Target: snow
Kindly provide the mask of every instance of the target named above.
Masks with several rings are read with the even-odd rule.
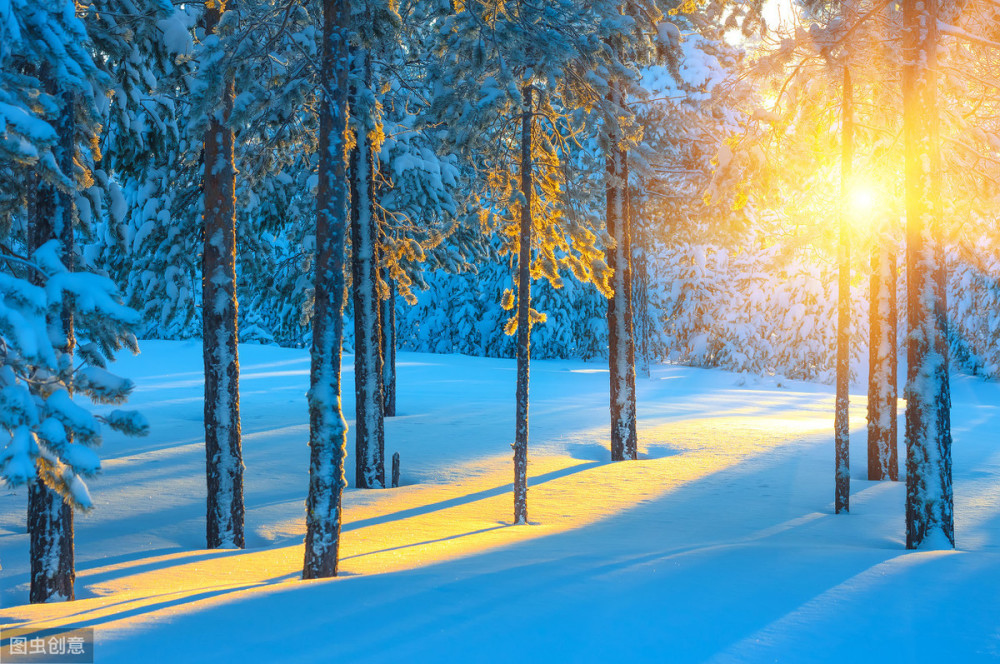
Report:
[[[852,394],[852,512],[833,515],[833,388],[795,381],[748,381],[728,372],[654,365],[651,379],[637,381],[640,461],[611,464],[608,446],[608,381],[605,362],[535,361],[532,365],[528,526],[512,526],[510,441],[513,433],[514,361],[399,352],[397,417],[386,419],[386,453],[402,455],[400,489],[345,492],[340,578],[302,583],[304,507],[308,478],[308,352],[250,345],[240,346],[248,547],[245,551],[206,551],[204,547],[204,467],[201,343],[146,341],[141,356],[123,358],[110,369],[137,382],[128,404],[148,416],[152,435],[138,440],[104,432],[103,474],[88,482],[96,509],[77,518],[77,602],[27,606],[28,563],[24,487],[0,494],[1,623],[12,626],[70,625],[97,629],[96,662],[145,661],[502,661],[506,660],[699,662],[990,661],[1000,656],[996,599],[1000,594],[1000,450],[995,441],[1000,385],[958,375],[952,379],[957,551],[904,549],[904,482],[865,482],[864,394]],[[346,390],[345,413],[353,429],[353,390]],[[352,358],[344,357],[345,381],[351,381]]]
[[[193,49],[191,38],[185,20],[186,16],[180,13],[176,13],[166,18],[157,21],[157,26],[162,32],[163,43],[168,52],[174,55],[189,55]],[[154,83],[150,88],[156,88]]]

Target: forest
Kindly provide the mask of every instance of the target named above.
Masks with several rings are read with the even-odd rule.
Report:
[[[958,652],[960,662],[1000,658],[993,606],[1000,589],[1000,451],[995,442],[1000,362],[1000,3],[983,0],[0,0],[0,475],[6,495],[0,497],[0,655],[11,657],[25,638],[91,629],[90,661],[136,661],[145,646],[172,641],[156,661],[391,659],[499,661],[516,652],[500,633],[551,620],[562,640],[528,637],[529,659],[664,661],[661,639],[694,638],[665,661],[839,661],[852,642],[821,630],[844,616],[837,604],[858,604],[849,623],[868,660]],[[623,651],[604,651],[587,623],[619,620],[613,608],[662,618],[667,632],[649,630]],[[751,567],[758,583],[743,600],[765,606],[756,619],[725,605],[741,584],[723,581],[732,565]],[[711,605],[675,571],[654,582],[647,564],[673,565],[688,550]],[[902,611],[916,595],[926,602],[885,641],[865,627]],[[300,641],[306,624],[347,632],[329,651]],[[517,595],[548,587],[542,607],[521,615]],[[205,645],[206,633],[230,629],[243,635],[243,645]],[[668,609],[642,592],[645,583],[680,597]],[[897,574],[894,594],[877,589],[875,575]],[[927,589],[950,578],[951,590],[936,603]],[[604,573],[620,575],[628,591],[604,588]],[[797,565],[788,586],[766,580]],[[600,607],[580,618],[575,596]],[[315,624],[328,601],[342,612]],[[200,646],[180,646],[169,624]],[[269,628],[256,612],[285,616]]]

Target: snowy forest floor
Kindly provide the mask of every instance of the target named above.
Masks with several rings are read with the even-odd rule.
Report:
[[[671,662],[996,661],[1000,650],[1000,385],[958,375],[952,379],[957,552],[904,550],[904,483],[866,482],[864,395],[852,395],[852,514],[833,515],[833,388],[791,381],[746,379],[726,372],[664,366],[638,381],[640,462],[610,464],[607,368],[598,362],[538,361],[532,363],[528,526],[512,526],[511,467],[515,377],[513,361],[399,353],[399,415],[386,421],[386,457],[401,452],[403,486],[395,490],[346,491],[340,579],[300,582],[308,465],[307,351],[241,346],[247,550],[204,551],[204,463],[200,343],[147,341],[140,356],[121,359],[116,369],[139,384],[130,404],[145,413],[154,428],[149,439],[106,438],[103,475],[90,483],[97,509],[76,519],[77,602],[27,606],[28,541],[24,531],[26,490],[6,490],[0,498],[1,624],[8,626],[97,628],[96,662],[625,660]],[[353,417],[352,357],[345,358],[345,415]]]

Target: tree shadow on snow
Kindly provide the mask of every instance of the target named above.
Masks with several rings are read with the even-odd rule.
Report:
[[[343,524],[342,531],[350,531],[397,520],[401,520],[482,500],[511,493],[513,489],[512,482],[500,486],[475,492],[469,494],[395,512],[384,515]],[[598,462],[580,464],[567,468],[529,477],[528,482],[531,487],[553,480],[562,478],[602,465]]]

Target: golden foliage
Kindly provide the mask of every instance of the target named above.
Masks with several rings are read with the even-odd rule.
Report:
[[[512,310],[515,302],[515,297],[513,289],[505,289],[503,293],[501,301],[501,305],[503,309],[508,311]]]

